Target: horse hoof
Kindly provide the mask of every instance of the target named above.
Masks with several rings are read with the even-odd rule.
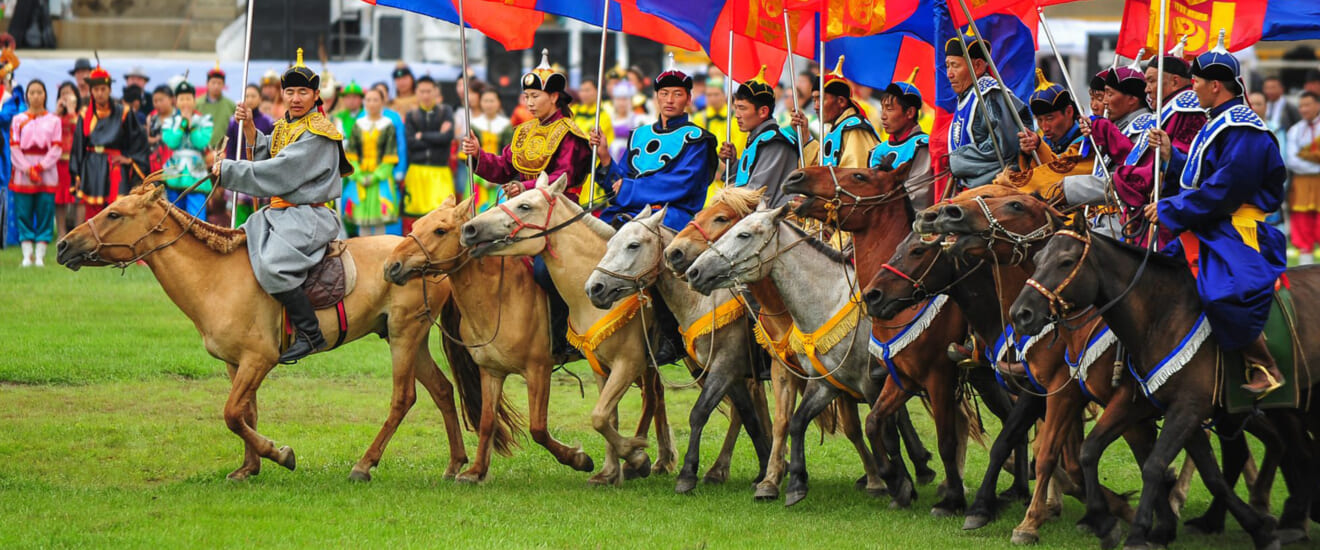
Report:
[[[1100,537],[1101,539],[1101,548],[1105,550],[1110,550],[1117,547],[1119,545],[1122,534],[1117,521],[1113,523],[1115,524],[1109,529],[1107,533]]]
[[[803,489],[804,490],[798,490],[790,491],[786,494],[785,501],[785,507],[791,507],[806,498],[807,494],[807,490]]]
[[[1013,530],[1011,539],[1011,543],[1015,545],[1029,545],[1038,543],[1040,539],[1038,533],[1026,531]]]
[[[672,474],[675,470],[675,464],[671,461],[655,461],[648,469],[650,475],[667,475]]]
[[[930,469],[916,472],[916,480],[919,485],[927,485],[933,482],[937,475],[935,471]]]
[[[952,509],[939,506],[935,506],[930,510],[930,514],[932,517],[939,518],[953,517],[955,515],[955,511]]]
[[[292,448],[288,446],[284,446],[279,449],[277,463],[282,466],[291,471],[296,470],[296,457]]]
[[[605,472],[601,472],[591,477],[587,480],[587,484],[591,486],[605,486],[612,485],[617,477],[617,473],[612,473],[608,474]]]
[[[889,491],[887,486],[880,484],[882,485],[871,487],[866,487],[864,490],[867,495],[873,498],[879,498],[888,495]]]
[[[454,481],[459,484],[470,485],[480,484],[483,480],[479,474],[469,472],[465,472],[455,477]]]
[[[708,484],[717,485],[725,483],[728,479],[729,471],[726,469],[715,469],[713,468],[703,477],[702,482]]]
[[[777,486],[765,484],[757,486],[754,495],[754,500],[761,502],[765,502],[777,500],[779,496],[779,490]]]
[[[355,469],[350,472],[348,479],[354,482],[371,482],[372,477],[369,471],[364,471]]]
[[[638,449],[628,458],[623,471],[624,475],[622,479],[629,480],[648,477],[652,472],[652,463],[650,458],[643,449]],[[640,459],[635,457],[639,454],[641,455]],[[640,460],[640,464],[636,463]]]
[[[691,477],[687,476],[679,476],[676,481],[675,493],[680,494],[688,494],[696,487],[696,480],[694,476]]]
[[[1280,529],[1275,532],[1280,545],[1288,545],[1309,540],[1309,538],[1305,531],[1301,529],[1291,528]]]
[[[576,471],[585,472],[589,472],[594,471],[594,461],[589,455],[584,452],[579,451],[575,458],[571,467]]]
[[[854,488],[858,490],[865,490],[868,482],[866,474],[857,479],[854,483]]]
[[[979,529],[989,524],[991,520],[989,516],[979,515],[967,515],[961,530],[974,530]]]
[[[255,472],[251,472],[244,470],[237,470],[225,476],[227,480],[237,482],[246,481],[248,478],[258,474]]]

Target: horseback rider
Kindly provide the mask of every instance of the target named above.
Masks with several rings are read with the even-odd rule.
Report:
[[[945,43],[945,59],[946,75],[958,97],[957,108],[948,131],[949,169],[961,190],[989,184],[1019,153],[1019,144],[1015,134],[1012,110],[1023,111],[1024,107],[1021,101],[1009,90],[989,74],[990,46],[981,40],[953,37]],[[978,104],[980,100],[973,85],[980,89],[980,96],[986,100],[984,118]],[[963,54],[972,60],[970,68]],[[995,132],[998,138],[992,137],[991,132]]]
[[[1143,132],[1155,126],[1155,121],[1146,101],[1145,84],[1139,71],[1131,66],[1101,70],[1092,80],[1091,88],[1103,87],[1103,109],[1105,116],[1094,116],[1079,121],[1079,130],[1085,136],[1089,136],[1099,151],[1099,159],[1104,165],[1096,164],[1090,175],[1068,176],[1062,183],[1064,197],[1069,205],[1100,205],[1113,203],[1110,179],[1123,164]],[[1108,227],[1106,234],[1119,238],[1122,233],[1120,215],[1111,215],[1093,225]]]
[[[800,136],[807,136],[809,141],[805,146],[804,154],[808,166],[820,165],[847,168],[868,168],[870,151],[880,142],[879,136],[853,97],[853,84],[842,75],[843,56],[839,56],[834,70],[826,74],[823,93],[817,89],[813,95],[819,107],[819,114],[830,128],[822,141],[811,140],[807,117],[799,109],[792,114],[792,125]],[[823,162],[819,162],[821,146],[825,149]],[[818,80],[812,79],[813,85],[819,86]]]
[[[1180,184],[1181,192],[1144,207],[1145,218],[1163,225],[1179,237],[1169,248],[1174,254],[1180,250],[1190,259],[1196,256],[1197,288],[1213,332],[1221,348],[1241,351],[1250,381],[1242,387],[1261,398],[1283,385],[1283,377],[1267,349],[1263,330],[1272,304],[1274,286],[1286,267],[1286,240],[1276,228],[1264,222],[1266,215],[1281,207],[1287,173],[1275,136],[1243,100],[1245,89],[1238,61],[1224,48],[1224,34],[1221,30],[1218,46],[1196,58],[1189,70],[1193,77],[1192,87],[1201,107],[1208,110],[1209,121],[1199,130],[1186,153],[1172,145],[1172,138],[1164,129],[1153,129],[1148,133],[1151,146],[1159,147],[1163,158],[1171,159],[1166,172]]]
[[[714,177],[717,164],[715,136],[691,122],[686,112],[691,100],[692,77],[673,68],[673,58],[671,53],[669,67],[655,79],[653,85],[659,120],[653,124],[637,128],[630,136],[627,152],[622,163],[617,163],[610,157],[605,136],[598,130],[592,130],[590,140],[600,161],[598,179],[612,191],[615,200],[601,212],[601,219],[617,227],[625,222],[624,216],[635,215],[648,205],[654,209],[669,206],[663,225],[680,231],[704,205],[708,184]]]
[[[475,134],[470,132],[462,139],[462,148],[474,174],[492,183],[499,184],[506,195],[511,198],[535,187],[537,177],[544,171],[552,182],[562,175],[567,176],[568,186],[563,193],[577,203],[582,183],[591,169],[591,151],[587,135],[574,123],[569,107],[573,97],[566,91],[567,79],[564,74],[555,71],[549,63],[548,50],[542,50],[542,60],[538,66],[522,78],[523,102],[534,118],[515,127],[512,143],[499,154],[485,152]],[[534,278],[550,298],[550,318],[555,357],[562,358],[573,352],[566,339],[569,308],[555,288],[543,259],[537,256],[532,259]]]
[[[249,255],[258,283],[284,306],[295,333],[294,340],[279,358],[279,363],[290,364],[327,346],[314,310],[302,287],[307,273],[323,259],[327,247],[341,232],[339,217],[326,205],[340,197],[343,178],[353,173],[342,148],[343,137],[334,124],[320,110],[320,76],[303,64],[303,50],[299,48],[295,65],[284,72],[280,80],[286,112],[275,124],[270,135],[259,133],[253,122],[251,110],[245,103],[236,107],[235,119],[242,124],[249,161],[221,159],[214,164],[212,171],[225,188],[257,197],[270,197],[270,205],[252,214],[241,227],[246,232]]]
[[[933,204],[932,185],[934,181],[929,148],[929,137],[919,124],[923,99],[919,90],[915,85],[916,71],[915,67],[907,81],[892,83],[884,89],[881,98],[881,124],[889,139],[876,144],[870,152],[867,166],[874,168],[882,166],[896,167],[906,163],[910,164],[908,175],[904,182],[908,197],[914,211],[921,211]]]
[[[764,64],[756,77],[741,84],[734,93],[734,115],[739,128],[748,135],[741,157],[730,142],[720,146],[719,157],[725,161],[737,163],[731,186],[765,190],[761,203],[772,208],[788,203],[790,197],[781,190],[782,183],[788,175],[799,167],[798,138],[796,132],[780,128],[773,115],[776,98],[773,86],[765,80],[765,68]]]
[[[1034,162],[1029,152],[1038,151],[1043,144],[1055,157],[1087,155],[1081,151],[1084,139],[1080,132],[1076,105],[1070,92],[1061,86],[1046,79],[1042,70],[1037,68],[1037,87],[1029,99],[1029,109],[1034,116],[1039,130],[1035,132],[1019,132],[1020,160]]]

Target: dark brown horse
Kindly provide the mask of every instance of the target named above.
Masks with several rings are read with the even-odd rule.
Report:
[[[967,327],[962,312],[951,304],[938,309],[945,299],[933,296],[926,304],[894,313],[892,321],[872,323],[872,352],[880,362],[875,374],[887,380],[866,424],[873,445],[880,441],[893,469],[890,490],[896,504],[905,507],[915,494],[896,448],[892,430],[884,428],[884,421],[914,396],[924,394],[929,400],[946,475],[944,498],[932,508],[932,515],[945,516],[964,511],[966,504],[962,478],[962,466],[965,453],[967,419],[961,403],[964,372],[948,357],[947,345],[965,340]],[[794,172],[785,182],[785,191],[807,196],[798,209],[798,214],[820,220],[837,230],[852,232],[858,280],[867,282],[876,275],[907,234],[915,218],[903,183],[908,167],[904,165],[895,170],[813,167]],[[992,412],[1001,419],[1006,419],[1013,405],[985,368],[965,373]],[[1028,493],[1025,443],[1018,448],[1014,485],[1010,493],[1025,498]],[[919,331],[913,339],[910,330]]]

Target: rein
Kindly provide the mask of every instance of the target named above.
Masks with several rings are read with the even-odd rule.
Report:
[[[1049,217],[1047,223],[1026,234],[1017,233],[1004,226],[993,214],[982,196],[978,196],[973,199],[978,204],[990,227],[981,235],[992,241],[998,240],[1010,243],[1013,247],[1013,253],[1009,263],[1015,265],[1026,259],[1027,248],[1033,243],[1049,239],[1055,232],[1054,219]]]
[[[208,175],[195,182],[179,194],[174,201],[169,203],[160,220],[138,238],[130,243],[108,243],[103,240],[94,222],[94,218],[88,219],[86,223],[96,244],[92,250],[83,254],[85,261],[105,263],[123,270],[135,263],[144,259],[154,253],[171,246],[188,234],[192,226],[199,218],[191,215],[188,223],[183,227],[178,235],[166,242],[141,253],[136,252],[138,245],[153,234],[165,231],[164,225],[170,217],[170,210],[177,207],[177,203],[201,184],[211,179],[212,175]],[[126,248],[132,253],[136,253],[133,257],[129,259],[120,261],[111,261],[104,258],[100,254],[102,250],[115,247]],[[213,186],[212,195],[218,186]]]
[[[437,261],[433,259],[430,253],[413,231],[406,236],[415,242],[425,258],[426,262],[421,269],[419,278],[422,290],[424,309],[419,313],[418,318],[426,321],[437,328],[444,337],[454,343],[469,349],[476,349],[492,344],[498,336],[502,323],[502,316],[503,310],[502,303],[497,305],[496,327],[489,339],[479,344],[468,344],[460,338],[450,334],[438,319],[433,310],[429,299],[427,275],[440,275],[436,282],[450,277],[474,259],[466,249],[456,255]],[[497,296],[503,297],[505,258],[501,256],[501,268],[497,286]],[[449,269],[442,269],[435,267],[440,264],[452,262],[460,258],[464,259],[456,266]]]
[[[540,186],[535,189],[543,194],[547,201],[548,205],[546,220],[542,225],[536,225],[526,222],[518,216],[507,206],[507,202],[496,204],[500,209],[514,221],[517,225],[506,237],[492,241],[487,244],[498,245],[509,244],[547,236],[565,228],[586,216],[590,211],[585,209],[567,220],[553,226],[549,225],[559,198]],[[524,229],[531,229],[539,231],[529,236],[520,237],[516,235]],[[553,259],[557,257],[547,241],[546,246],[546,251]]]

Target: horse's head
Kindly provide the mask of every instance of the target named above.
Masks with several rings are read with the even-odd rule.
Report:
[[[662,224],[667,208],[655,213],[647,206],[638,216],[621,227],[617,233],[608,241],[606,253],[586,282],[585,287],[587,295],[595,306],[601,309],[608,309],[618,300],[630,294],[634,294],[654,284],[665,267],[662,257],[665,246],[664,232],[669,230]]]
[[[467,250],[460,242],[459,234],[461,225],[470,219],[472,197],[458,204],[452,195],[433,211],[415,221],[410,234],[396,246],[384,263],[384,275],[386,280],[398,285],[402,285],[426,272],[446,273],[457,269],[467,258]]]
[[[562,175],[552,184],[545,173],[538,176],[536,188],[525,191],[501,204],[476,216],[462,225],[461,234],[461,244],[470,248],[470,254],[478,257],[488,255],[515,256],[530,256],[540,254],[548,246],[545,231],[563,219],[580,211],[563,193],[568,184],[567,176]]]
[[[936,220],[927,226],[934,231],[947,234],[956,239],[953,245],[953,252],[963,258],[986,259],[1000,263],[1018,263],[1025,259],[1029,252],[1028,248],[1047,239],[1058,228],[1065,224],[1065,217],[1054,208],[1034,196],[1016,193],[1007,195],[977,195],[967,199],[958,199],[940,207]]]
[[[765,189],[748,190],[736,187],[726,187],[714,196],[711,204],[701,211],[677,234],[664,253],[664,258],[670,270],[676,273],[685,273],[695,260],[742,218],[756,210]]]
[[[1084,220],[1080,220],[1067,229],[1058,231],[1035,256],[1036,269],[1024,288],[1012,305],[1010,312],[1014,327],[1022,334],[1036,335],[1048,324],[1062,318],[1077,307],[1094,303],[1100,288],[1099,274],[1105,272],[1093,264],[1094,256],[1090,254],[1093,238],[1088,231]]]
[[[737,284],[748,284],[765,278],[769,273],[774,257],[778,252],[778,246],[773,246],[778,239],[779,225],[789,213],[786,205],[774,209],[758,211],[747,216],[740,220],[695,260],[685,273],[687,279],[694,290],[709,295],[714,289],[731,287]]]
[[[855,169],[831,167],[810,167],[794,171],[784,182],[783,189],[786,193],[800,194],[806,196],[795,212],[798,216],[814,218],[829,223],[838,223],[841,230],[858,231],[872,226],[872,221],[858,214],[888,203],[907,199],[903,184],[911,164],[906,163],[894,169],[874,168]]]
[[[972,267],[961,265],[943,251],[940,235],[925,235],[913,232],[896,249],[892,257],[872,279],[863,291],[863,297],[869,314],[880,319],[891,319],[903,309],[917,304],[941,292],[956,281],[963,271]]]
[[[913,230],[923,233],[935,233],[946,232],[942,230],[944,220],[940,217],[944,208],[956,203],[961,204],[979,197],[986,198],[992,198],[1023,195],[1021,191],[1014,188],[997,185],[986,185],[965,190],[944,201],[939,202],[916,214]],[[935,227],[937,222],[941,223],[940,228]]]
[[[130,194],[120,197],[94,217],[76,227],[57,243],[57,262],[75,271],[84,266],[124,265],[139,259],[151,250],[159,238],[156,234],[165,232],[169,205],[162,198],[165,188],[155,184],[157,174],[153,174],[146,182],[134,188]]]

